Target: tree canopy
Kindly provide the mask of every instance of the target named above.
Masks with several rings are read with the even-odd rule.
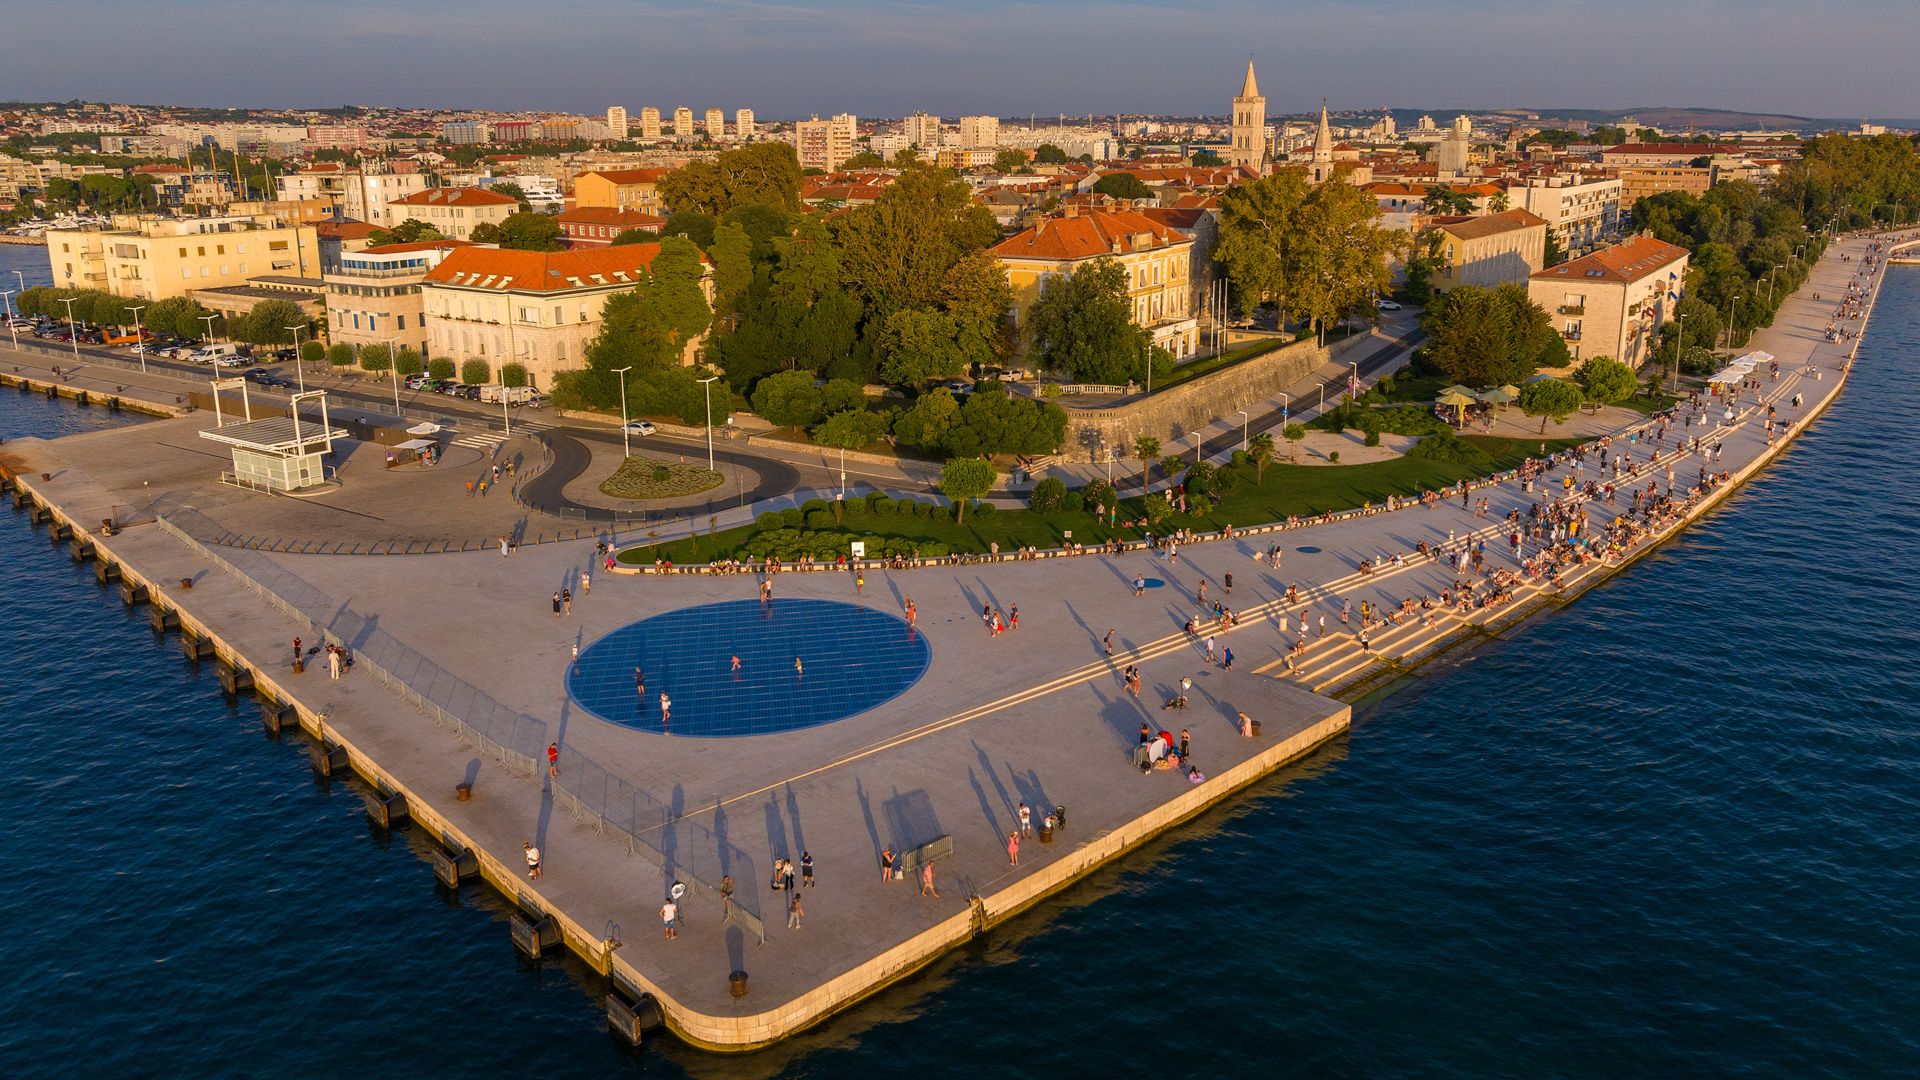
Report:
[[[1520,388],[1519,404],[1525,415],[1542,417],[1541,433],[1544,433],[1549,419],[1558,425],[1580,408],[1585,396],[1579,386],[1561,379],[1540,379],[1526,384]]]
[[[1352,185],[1332,182],[1310,187],[1302,170],[1286,169],[1259,180],[1234,186],[1221,199],[1220,237],[1214,253],[1243,304],[1274,303],[1285,317],[1290,312],[1304,317],[1312,326],[1323,326],[1345,315],[1373,311],[1373,299],[1390,286],[1387,257],[1407,244],[1404,232],[1381,228],[1378,205]]]
[[[436,228],[429,224],[414,218],[408,218],[390,230],[375,229],[369,236],[369,246],[382,246],[390,244],[422,242],[444,239],[442,235]]]
[[[957,458],[948,462],[943,469],[939,488],[957,508],[957,521],[964,522],[966,504],[989,493],[998,475],[991,463],[979,458]]]
[[[1482,389],[1521,382],[1542,366],[1561,366],[1567,351],[1547,312],[1531,300],[1524,286],[1509,282],[1494,289],[1462,285],[1436,298],[1423,316],[1423,326],[1429,337],[1426,348],[1429,359],[1451,380]]]
[[[1638,388],[1638,381],[1632,368],[1612,357],[1596,356],[1582,363],[1574,373],[1574,379],[1584,393],[1588,401],[1596,405],[1608,405],[1631,398]]]
[[[662,177],[657,186],[662,201],[670,210],[698,212],[716,218],[735,207],[762,203],[794,212],[800,209],[799,190],[802,173],[793,146],[780,142],[764,142],[722,152],[714,160],[691,162]]]
[[[904,307],[938,307],[944,299],[950,270],[967,254],[984,248],[999,238],[999,229],[989,210],[973,203],[971,189],[951,170],[916,164],[905,170],[872,204],[857,208],[839,220],[835,236],[841,248],[841,265],[844,283],[864,301],[870,314],[880,322]]]
[[[1145,381],[1152,335],[1134,321],[1125,268],[1116,259],[1102,256],[1074,271],[1049,276],[1029,310],[1026,324],[1034,355],[1047,370],[1070,374],[1076,381],[1117,385],[1132,381]]]
[[[1132,173],[1114,172],[1102,176],[1092,187],[1093,192],[1119,199],[1132,200],[1153,200],[1154,191]]]
[[[556,219],[550,215],[521,211],[512,214],[499,223],[484,223],[475,227],[469,235],[474,243],[492,243],[506,249],[548,252],[564,250],[562,231]]]

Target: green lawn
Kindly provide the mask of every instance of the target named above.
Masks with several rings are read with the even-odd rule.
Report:
[[[691,465],[652,459],[636,455],[626,459],[617,471],[600,485],[601,492],[616,498],[639,500],[691,496],[719,486],[723,479],[720,473]]]
[[[1234,466],[1221,470],[1236,480],[1207,515],[1173,515],[1151,530],[1159,534],[1181,527],[1214,531],[1228,524],[1243,527],[1384,502],[1388,496],[1411,496],[1481,475],[1469,466],[1411,458],[1346,466],[1269,465],[1257,484],[1251,466]],[[1089,512],[1038,515],[1025,510],[970,510],[964,522],[953,521],[950,506],[924,506],[922,515],[871,512],[863,501],[848,502],[837,526],[823,518],[805,528],[817,544],[793,532],[791,542],[820,553],[845,553],[848,539],[867,539],[871,556],[891,540],[901,552],[917,544],[925,556],[949,551],[986,552],[996,541],[1003,552],[1020,546],[1057,547],[1069,541],[1096,544],[1111,538],[1139,540],[1145,529],[1108,526]],[[695,538],[630,547],[620,552],[620,561],[639,566],[663,557],[681,564],[696,564],[740,553],[757,536],[767,543],[778,529],[757,523]],[[1514,468],[1530,453],[1538,453],[1541,440],[1478,436],[1462,437],[1494,457],[1494,472]],[[1137,496],[1121,499],[1120,520],[1144,517],[1146,502]],[[1548,439],[1548,450],[1560,450],[1579,440]]]
[[[1403,372],[1393,376],[1393,392],[1383,395],[1385,401],[1394,403],[1409,402],[1422,403],[1436,401],[1444,387],[1451,385],[1451,381],[1442,376],[1412,376]]]

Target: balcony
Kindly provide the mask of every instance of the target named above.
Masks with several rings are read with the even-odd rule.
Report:
[[[1585,308],[1583,304],[1577,305],[1567,304],[1559,307],[1557,310],[1559,314],[1569,316],[1584,316],[1585,312]]]
[[[1582,334],[1581,330],[1577,328],[1569,328],[1561,331],[1561,335],[1565,341],[1576,342],[1581,340]]]

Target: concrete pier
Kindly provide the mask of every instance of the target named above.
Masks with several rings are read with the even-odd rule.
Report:
[[[445,885],[484,878],[521,913],[509,936],[530,956],[564,947],[611,977],[628,1002],[654,1001],[666,1026],[691,1044],[717,1050],[751,1050],[799,1032],[916,970],[1346,730],[1349,697],[1414,668],[1424,657],[1574,595],[1704,512],[1780,453],[1841,389],[1852,354],[1805,334],[1824,314],[1798,298],[1754,342],[1783,361],[1769,399],[1806,396],[1782,434],[1764,439],[1752,397],[1711,428],[1733,480],[1630,550],[1477,616],[1384,629],[1363,647],[1344,620],[1312,645],[1304,669],[1287,669],[1288,620],[1437,589],[1431,564],[1356,572],[1355,563],[1453,533],[1492,535],[1493,525],[1449,503],[1183,546],[1178,561],[1147,552],[867,573],[859,591],[845,573],[780,574],[775,593],[899,613],[910,596],[932,656],[926,673],[894,699],[828,724],[774,734],[707,740],[612,724],[586,711],[564,686],[575,654],[641,617],[755,595],[753,576],[606,576],[590,539],[500,552],[452,549],[396,558],[289,552],[285,537],[392,528],[406,515],[468,515],[466,527],[510,533],[517,510],[460,494],[462,472],[381,473],[311,501],[237,492],[190,480],[219,467],[195,458],[197,416],[50,441],[20,439],[0,447],[0,467],[24,507],[37,507],[145,597],[158,630],[173,625],[262,700],[270,731],[296,724],[314,739],[317,771],[360,774],[379,799],[375,820],[424,830],[439,842],[431,872]],[[1134,769],[1129,760],[1139,725],[1190,731],[1204,780]],[[1238,654],[1232,671],[1208,662],[1181,626],[1196,611],[1202,582],[1240,617],[1215,636]],[[807,853],[820,868],[799,929],[786,929],[785,893],[768,888],[773,861]],[[880,881],[878,855],[923,848],[935,854],[937,897],[921,896],[916,881]],[[1023,840],[1015,866],[1005,844],[1021,803],[1039,820],[1057,805],[1068,813],[1050,842]],[[356,661],[338,680],[318,654],[294,671],[294,638],[305,649],[339,643]],[[685,887],[679,938],[666,940],[657,910],[676,883]],[[1852,271],[1828,253],[1809,286],[1837,296]],[[990,636],[981,607],[1020,608],[1020,629]],[[1505,482],[1486,489],[1499,511],[1542,497]],[[1184,678],[1193,683],[1187,712],[1159,708]],[[1141,666],[1146,690],[1135,700],[1119,679],[1126,665]],[[1280,569],[1253,560],[1273,543],[1285,546]],[[718,888],[732,878],[734,918],[724,918]],[[540,848],[542,876],[529,877],[524,844]],[[572,611],[553,613],[548,595],[571,589]],[[270,536],[230,527],[249,518],[272,522]],[[1260,737],[1240,737],[1239,712],[1260,720]],[[1288,583],[1304,586],[1301,603],[1283,599]]]

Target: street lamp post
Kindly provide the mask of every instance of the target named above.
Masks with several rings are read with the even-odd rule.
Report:
[[[1195,456],[1195,464],[1199,464],[1201,460],[1200,456],[1201,440],[1199,432],[1191,432],[1189,437],[1193,444]]]
[[[1350,362],[1351,373],[1349,384],[1349,395],[1357,398],[1358,390],[1358,385],[1357,362]]]
[[[282,328],[291,331],[294,335],[294,344],[298,389],[300,393],[305,393],[304,386],[304,364],[300,352],[300,332],[306,328],[304,326],[296,325]]]
[[[395,411],[396,416],[403,416],[400,402],[397,363],[398,356],[397,339],[389,338],[387,342],[389,349],[388,366],[393,387]]]
[[[628,427],[628,419],[627,398],[625,392],[625,374],[633,368],[629,366],[613,370],[619,377],[622,418],[623,452],[625,457],[631,457],[630,438]]]
[[[18,347],[17,330],[14,326],[15,321],[11,311],[10,298],[17,290],[5,290],[0,292],[0,301],[4,301],[7,321],[13,346],[17,351]]]
[[[143,374],[147,372],[146,359],[148,350],[140,320],[140,313],[144,310],[145,305],[129,307],[129,309],[133,315],[136,329],[136,351],[140,358],[141,370]]]
[[[74,320],[72,305],[79,297],[60,298],[67,306],[67,314],[69,325],[69,338],[73,356],[77,364],[80,358],[77,348],[77,331]]]
[[[19,284],[19,292],[23,294],[26,290],[23,271],[15,270],[13,272]]]
[[[698,380],[703,386],[705,393],[705,419],[706,437],[709,453],[709,472],[715,471],[713,441],[711,419],[711,385],[719,376],[710,376],[707,378]]]
[[[212,345],[214,341],[213,323],[218,319],[218,315],[199,316],[199,320],[207,324],[205,344]]]
[[[1730,349],[1734,347],[1735,326],[1734,321],[1736,306],[1741,297],[1735,296],[1730,299],[1729,306],[1727,341],[1727,347]]]
[[[1319,385],[1319,399],[1318,406],[1324,413],[1324,401],[1326,384],[1323,380]]]
[[[1236,410],[1243,419],[1243,440],[1242,451],[1245,452],[1249,449],[1249,432],[1250,418],[1246,409]]]

